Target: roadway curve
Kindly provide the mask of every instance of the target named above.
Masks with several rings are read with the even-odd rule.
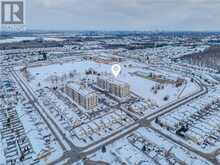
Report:
[[[143,118],[137,120],[131,124],[125,127],[123,133],[121,133],[121,130],[114,133],[88,146],[83,148],[79,148],[74,145],[73,144],[65,135],[54,120],[50,116],[47,111],[38,101],[38,100],[34,94],[29,88],[22,78],[13,70],[11,70],[11,74],[23,90],[28,99],[30,100],[33,105],[38,111],[45,122],[48,126],[62,148],[64,152],[62,156],[53,162],[49,163],[52,165],[52,164],[56,164],[62,161],[67,160],[69,160],[64,164],[70,164],[79,160],[96,151],[100,149],[101,146],[109,144],[129,134],[133,131],[143,126],[148,127],[150,127],[150,124],[155,118],[165,114],[175,109],[180,106],[185,104],[190,101],[199,97],[207,93],[209,89],[205,86],[198,80],[194,81],[199,85],[200,89],[200,90],[192,94],[179,99],[171,104],[169,104],[163,107],[161,107],[155,112]],[[69,151],[63,144],[63,141],[69,145],[70,149]],[[53,130],[54,126],[57,130],[58,131]],[[185,145],[184,147],[188,149]],[[204,157],[204,155],[200,156]]]

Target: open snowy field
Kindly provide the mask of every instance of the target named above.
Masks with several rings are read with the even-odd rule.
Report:
[[[14,38],[0,39],[0,44],[4,43],[8,43],[19,42],[27,40],[29,41],[34,40],[37,38],[35,37],[12,37]]]
[[[12,37],[14,38],[0,39],[0,44],[7,43],[19,42],[24,41],[30,41],[35,40],[38,38],[36,37]],[[44,37],[43,39],[46,41],[64,41],[64,39],[52,37]]]
[[[144,78],[140,77],[132,73],[138,72],[153,73],[162,75],[165,77],[172,78],[176,80],[180,75],[173,74],[169,75],[164,72],[157,70],[154,71],[146,69],[142,64],[131,62],[126,61],[125,63],[120,63],[122,69],[121,74],[116,79],[126,82],[130,84],[131,91],[142,97],[146,99],[150,99],[156,104],[160,106],[165,104],[178,98],[191,93],[195,92],[198,88],[194,83],[191,83],[189,77],[184,79],[188,82],[177,88],[174,84],[165,84],[163,89],[159,90],[156,95],[151,88],[156,86],[160,83]],[[67,75],[71,72],[76,73],[76,76],[74,77],[74,81],[78,80],[76,79],[88,78],[96,81],[96,76],[92,75],[85,75],[85,71],[91,68],[96,71],[102,75],[107,75],[112,76],[111,71],[111,65],[106,64],[96,63],[92,61],[76,61],[78,62],[73,62],[48,65],[46,66],[34,67],[28,68],[29,72],[30,72],[31,76],[30,84],[34,90],[39,89],[39,83],[41,83],[41,87],[44,86],[50,86],[50,82],[49,80],[51,76],[57,76],[61,77]],[[164,100],[165,96],[169,97],[168,101]]]

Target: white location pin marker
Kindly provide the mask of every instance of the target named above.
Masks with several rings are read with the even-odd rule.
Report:
[[[121,66],[117,64],[112,65],[112,69],[111,67],[112,71],[112,73],[116,78],[118,76],[121,70]]]

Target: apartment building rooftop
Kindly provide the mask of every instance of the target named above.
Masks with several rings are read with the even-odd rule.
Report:
[[[71,88],[79,93],[80,95],[85,96],[92,94],[93,94],[96,92],[90,88],[84,86],[76,83],[70,83],[66,85],[70,86],[68,87]]]

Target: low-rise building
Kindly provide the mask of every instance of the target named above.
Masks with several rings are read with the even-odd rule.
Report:
[[[91,109],[96,107],[97,105],[97,96],[94,90],[87,88],[75,83],[70,83],[65,85],[65,89],[64,90],[67,95],[75,102],[79,105],[85,108],[86,109]]]

